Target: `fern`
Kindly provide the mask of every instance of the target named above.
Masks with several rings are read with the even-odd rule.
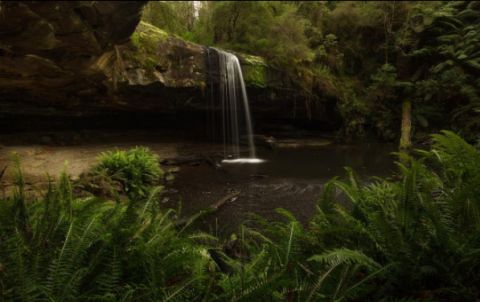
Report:
[[[315,216],[309,224],[303,225],[287,210],[276,210],[283,218],[275,221],[258,218],[250,226],[244,226],[228,241],[184,227],[179,230],[174,211],[160,209],[157,197],[162,187],[151,187],[148,195],[118,203],[96,197],[80,198],[74,196],[66,172],[57,185],[51,183],[44,197],[39,200],[29,200],[23,190],[23,179],[18,171],[16,192],[0,203],[0,291],[6,301],[308,301],[413,301],[425,293],[433,300],[472,300],[480,293],[478,276],[480,248],[480,191],[480,152],[451,131],[446,131],[434,136],[431,150],[417,151],[417,155],[402,159],[396,180],[377,179],[367,184],[358,183],[352,170],[347,170],[347,180],[334,179],[325,185]]]
[[[343,264],[351,265],[356,264],[363,266],[369,269],[379,269],[380,265],[370,258],[361,252],[343,248],[341,249],[337,249],[325,252],[319,255],[315,255],[309,258],[309,261],[314,261],[327,264],[330,266],[337,266]]]
[[[158,184],[163,174],[159,164],[158,157],[147,148],[141,147],[137,147],[126,151],[111,151],[102,153],[98,158],[99,163],[92,167],[90,172],[83,176],[83,182],[91,182],[97,180],[101,182],[99,186],[107,186],[115,187],[116,182],[120,184],[122,192],[118,193],[124,193],[135,199],[146,197],[152,186]],[[92,183],[86,183],[85,188],[91,190]],[[109,192],[115,189],[109,188]]]

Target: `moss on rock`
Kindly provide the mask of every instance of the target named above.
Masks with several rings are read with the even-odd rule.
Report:
[[[139,81],[133,80],[138,72],[127,77],[131,83],[136,82],[150,83],[153,81],[159,81],[168,86],[177,87],[203,87],[205,83],[204,47],[197,44],[186,41],[179,37],[168,33],[148,23],[141,21],[130,39],[130,48],[126,50],[122,51],[122,55],[133,69],[143,69],[141,74],[146,77],[145,81]],[[255,56],[237,53],[242,66],[244,78],[247,86],[261,88],[266,88],[268,85],[267,72],[268,66],[263,58]]]
[[[128,82],[128,85],[147,85],[158,82],[168,87],[201,87],[205,83],[204,48],[197,44],[189,42],[168,33],[146,22],[140,22],[130,39],[130,43],[120,49],[121,65],[117,78],[124,82]]]
[[[126,58],[138,64],[135,64],[143,67],[147,70],[153,72],[158,63],[158,58],[159,46],[163,43],[167,42],[168,38],[168,33],[148,23],[141,21],[130,38],[131,43],[134,47],[134,50],[126,53]]]
[[[239,57],[242,64],[242,68],[245,82],[248,86],[252,86],[260,88],[267,88],[267,70],[268,66],[265,62],[263,58],[256,56],[247,55],[243,54],[238,54]]]
[[[135,31],[130,38],[132,43],[139,51],[143,51],[151,53],[157,52],[159,44],[166,41],[168,37],[168,33],[152,25],[145,22],[141,21],[138,25]]]

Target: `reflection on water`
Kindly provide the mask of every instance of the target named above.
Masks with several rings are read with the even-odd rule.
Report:
[[[390,154],[395,151],[394,146],[385,144],[366,144],[362,145],[333,145],[320,148],[287,148],[283,149],[267,150],[260,153],[260,157],[266,161],[258,165],[229,165],[228,163],[224,165],[225,169],[233,175],[242,176],[256,174],[264,174],[273,177],[285,177],[295,179],[314,179],[318,180],[327,179],[345,174],[344,167],[351,167],[361,176],[382,176],[389,175],[394,167],[394,157]]]
[[[265,160],[258,158],[236,158],[234,159],[226,159],[222,160],[222,163],[225,164],[260,164],[265,162]]]
[[[362,179],[367,180],[369,176],[390,176],[394,170],[394,157],[391,153],[395,151],[394,146],[385,144],[363,144],[361,145],[332,145],[319,148],[291,148],[259,151],[258,157],[266,161],[257,164],[223,163],[220,170],[207,165],[193,166],[183,166],[177,176],[173,185],[178,193],[172,200],[182,200],[183,211],[184,215],[191,215],[207,207],[233,192],[241,192],[236,200],[223,206],[213,215],[205,219],[202,223],[221,233],[227,233],[232,231],[252,213],[259,214],[268,218],[276,218],[275,208],[285,208],[292,212],[302,221],[306,221],[314,214],[315,204],[321,193],[324,183],[333,177],[346,175],[344,167],[352,167]]]

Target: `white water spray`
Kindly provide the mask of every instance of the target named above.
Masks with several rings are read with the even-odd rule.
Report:
[[[235,55],[216,48],[218,54],[219,64],[219,95],[221,104],[224,150],[224,163],[259,163],[264,162],[256,157],[256,153],[253,134],[253,129],[247,93],[240,64],[238,59]],[[249,154],[249,158],[242,158],[240,151],[240,120],[242,112],[244,113],[246,132],[246,136],[248,144]]]

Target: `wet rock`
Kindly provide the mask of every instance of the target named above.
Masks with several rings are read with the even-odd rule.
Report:
[[[253,179],[264,179],[268,177],[268,175],[266,174],[252,174],[250,177]]]
[[[202,164],[206,164],[215,168],[221,168],[220,159],[212,156],[196,155],[189,155],[187,156],[180,156],[173,158],[169,158],[163,159],[160,163],[164,166],[179,166],[183,165],[198,166]],[[180,169],[176,167],[172,169]]]
[[[39,140],[41,142],[39,143],[50,145],[54,143],[54,141],[52,137],[50,136],[41,136]]]
[[[188,164],[205,162],[206,158],[202,156],[192,155],[194,156],[181,156],[173,158],[169,158],[163,159],[160,163],[167,166],[175,165],[175,166]]]
[[[45,118],[70,116],[95,117],[102,114],[106,117],[112,113],[136,112],[144,114],[162,114],[176,117],[179,112],[196,113],[203,116],[208,107],[206,47],[183,40],[151,25],[140,21],[144,1],[31,1],[25,2],[1,1],[0,35],[0,112],[11,115],[10,122],[24,122],[16,116],[32,116]],[[328,114],[318,102],[311,104],[297,97],[298,90],[286,73],[269,66],[261,57],[237,54],[241,63],[254,116],[261,119],[276,118],[295,120],[325,118]]]
[[[107,77],[104,72],[94,69],[92,64],[105,53],[113,49],[113,45],[126,43],[140,21],[141,9],[145,2],[141,1],[73,1],[69,2],[51,1],[31,1],[27,2],[1,1],[0,6],[1,15],[0,22],[0,87],[1,94],[0,111],[9,112],[13,108],[5,108],[4,103],[12,102],[16,110],[27,114],[29,107],[22,104],[35,104],[43,108],[49,105],[56,107],[81,107],[79,103],[85,103],[85,97],[94,95],[87,102],[98,102],[108,89],[99,88]]]
[[[283,140],[278,140],[276,144],[278,148],[291,148],[310,147],[321,147],[329,145],[333,143],[333,141],[325,139],[285,139]]]
[[[257,146],[262,146],[271,149],[275,148],[277,144],[276,140],[273,136],[259,135],[254,135],[254,141]]]
[[[65,2],[43,1],[21,2],[1,1],[0,36],[0,112],[11,112],[15,110],[24,113],[52,115],[63,115],[65,110],[88,113],[96,108],[104,108],[110,110],[150,110],[170,112],[184,108],[206,109],[204,92],[206,84],[205,47],[179,38],[140,20],[143,1],[85,1]],[[262,73],[266,65],[261,58],[249,56],[242,61],[257,73]],[[57,109],[50,112],[43,110],[48,106]],[[250,77],[246,71],[245,78],[250,84]],[[258,75],[252,82],[258,83]],[[137,101],[141,95],[142,101]],[[29,104],[23,107],[21,103]]]
[[[270,149],[274,149],[276,146],[276,141],[274,137],[273,136],[269,136],[257,134],[253,136],[254,144],[258,147],[262,147]],[[242,136],[240,142],[243,145],[248,146],[248,137],[246,136]]]

